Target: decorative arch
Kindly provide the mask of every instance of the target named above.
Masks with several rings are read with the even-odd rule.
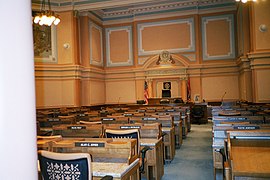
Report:
[[[187,64],[188,59],[184,56],[180,55],[171,54],[171,58],[173,59],[175,63],[174,64],[170,64],[171,69],[172,67],[177,68],[188,68],[189,66],[188,62]],[[154,56],[153,56],[147,59],[144,65],[143,64],[143,69],[145,70],[149,69],[153,69],[154,67],[154,69],[159,68],[164,66],[160,65],[156,65],[156,63],[159,59],[160,55],[159,54]]]
[[[148,84],[149,92],[149,97],[154,98],[160,98],[160,93],[162,90],[162,83],[167,82],[171,82],[171,88],[172,98],[178,97],[182,97],[184,101],[185,100],[187,99],[187,70],[189,66],[187,58],[181,55],[170,54],[170,60],[165,63],[166,64],[160,64],[156,62],[161,59],[160,54],[158,54],[147,59],[145,63],[142,67],[145,75],[145,78]]]

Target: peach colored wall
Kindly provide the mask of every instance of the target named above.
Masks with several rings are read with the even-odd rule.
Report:
[[[91,104],[90,99],[90,82],[87,78],[86,80],[81,80],[81,104],[82,106],[86,106]]]
[[[80,50],[81,56],[81,64],[84,66],[89,66],[90,54],[89,48],[90,50],[89,39],[89,26],[88,22],[89,20],[87,16],[82,16],[84,17],[80,17],[80,35],[81,51]]]
[[[270,50],[270,33],[269,29],[270,25],[270,1],[268,0],[264,0],[266,1],[259,1],[256,3],[254,3],[253,10],[254,14],[253,15],[254,23],[253,21],[253,26],[255,35],[254,40],[255,42],[254,47],[255,45],[255,50]],[[259,26],[263,24],[265,24],[268,29],[266,32],[262,32],[259,30]]]
[[[105,86],[103,81],[86,80],[82,80],[81,85],[82,83],[81,90],[82,94],[81,105],[86,106],[100,104],[104,104],[105,102]]]
[[[102,51],[101,47],[102,39],[101,35],[100,30],[93,26],[90,31],[91,31],[91,39],[92,55],[92,59],[99,63],[102,61],[102,55],[101,57],[102,52],[100,51]]]
[[[215,77],[203,77],[202,80],[202,93],[201,97],[207,101],[220,101],[225,92],[226,92],[226,95],[224,96],[224,100],[238,100],[239,98],[239,89],[238,76],[219,76]]]
[[[106,82],[106,103],[119,103],[117,102],[124,103],[132,103],[136,102],[136,92],[135,81],[110,81]]]
[[[237,25],[238,31],[237,30],[238,35],[237,37],[238,51],[238,55],[241,56],[242,56],[249,52],[250,48],[250,23],[249,14],[249,10],[248,6],[239,6],[239,10],[237,13],[237,21],[238,21]]]
[[[136,100],[143,100],[144,98],[144,80],[135,80],[136,90]]]
[[[229,51],[230,53],[230,28],[229,23],[225,20],[215,20],[211,21],[208,21],[207,25],[206,23],[207,50],[208,55],[213,56],[224,55],[228,54]]]
[[[57,34],[58,54],[58,64],[75,64],[74,56],[74,52],[76,47],[74,42],[73,21],[73,12],[71,11],[68,12],[63,12],[59,13],[60,17],[61,17],[61,21],[57,27]],[[62,46],[66,43],[70,44],[70,48],[66,49]]]
[[[120,62],[124,62],[128,61],[129,57],[129,35],[127,31],[125,30],[121,30],[117,31],[113,31],[111,32],[109,37],[110,39],[110,60],[114,63]]]
[[[202,99],[201,88],[201,82],[200,77],[190,77],[191,97],[192,102],[194,98],[194,95],[199,94]]]
[[[247,71],[249,72],[244,72],[239,75],[239,82],[240,96],[239,98],[243,100],[248,100],[246,101],[252,102],[252,82],[251,71]]]
[[[60,106],[90,105],[108,103],[133,103],[139,99],[143,99],[144,78],[148,74],[144,71],[155,69],[162,69],[156,65],[148,69],[143,69],[139,66],[105,67],[107,68],[90,66],[89,62],[90,60],[89,47],[90,49],[89,36],[90,31],[96,39],[91,40],[93,50],[93,56],[99,58],[100,51],[98,42],[97,44],[93,43],[100,40],[99,34],[95,29],[89,30],[89,17],[80,17],[80,35],[82,66],[77,67],[75,63],[74,56],[73,32],[74,28],[72,22],[73,17],[71,12],[65,12],[61,14],[61,26],[57,29],[58,37],[58,44],[59,64],[71,64],[72,74],[68,80],[60,79],[56,79],[50,80],[46,79],[47,74],[40,75],[36,82],[37,106],[41,107]],[[198,33],[196,39],[196,49],[194,53],[197,55],[194,61],[185,60],[186,65],[191,84],[191,99],[193,100],[195,94],[199,94],[201,98],[210,101],[220,101],[222,95],[227,92],[224,99],[237,99],[242,97],[251,98],[251,91],[245,93],[244,90],[240,90],[244,85],[247,90],[250,86],[251,74],[238,75],[239,71],[235,60],[220,60],[212,62],[202,62],[201,56],[202,44],[201,40],[202,38],[200,22],[198,19],[195,23],[195,31]],[[190,40],[188,24],[177,24],[173,25],[160,26],[156,28],[152,28],[148,27],[143,30],[143,47],[149,50],[167,47],[168,48],[176,47],[181,48],[189,44]],[[226,54],[229,50],[228,46],[230,39],[228,34],[229,30],[227,22],[222,20],[210,21],[207,26],[208,42],[207,47],[210,54],[213,55]],[[110,46],[110,58],[113,63],[126,62],[129,57],[129,39],[127,31],[123,30],[113,30],[109,36]],[[269,86],[269,71],[255,71],[256,77],[257,95],[258,99],[263,101],[267,99]],[[170,76],[173,82],[172,95],[178,97],[181,93],[181,89],[176,79],[180,76],[175,74]],[[60,66],[52,70],[46,71],[52,76],[63,76],[67,72]],[[153,81],[153,97],[159,96],[156,90],[157,82],[165,80],[161,78]],[[150,39],[154,33],[165,35],[159,38],[157,43],[153,43]],[[63,49],[63,42],[71,42],[71,49]],[[138,43],[137,34],[133,34],[133,45]],[[134,57],[138,57],[137,47],[133,48]],[[170,39],[168,44],[162,42],[162,38]],[[92,67],[100,70],[93,72]],[[137,32],[132,25],[133,33]],[[186,52],[181,52],[180,55],[188,54]],[[216,16],[217,14],[206,15],[209,16]],[[246,33],[243,38],[246,39]],[[177,41],[181,41],[180,45]],[[265,46],[264,44],[259,46]]]
[[[167,49],[188,48],[190,44],[191,39],[190,38],[190,25],[186,23],[182,23],[184,24],[173,24],[169,25],[155,26],[145,27],[142,31],[142,48],[146,51],[158,50]]]
[[[261,69],[256,71],[256,83],[255,85],[257,89],[257,94],[256,94],[258,103],[259,102],[269,102],[270,100],[270,70],[268,69]]]
[[[68,106],[74,106],[78,105],[76,101],[77,97],[76,87],[77,85],[75,80],[36,80],[36,106],[39,107],[47,107]]]

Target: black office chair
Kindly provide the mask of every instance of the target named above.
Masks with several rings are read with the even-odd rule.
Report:
[[[146,152],[151,149],[149,146],[144,146],[141,150],[140,147],[140,134],[138,129],[119,130],[118,130],[106,129],[105,132],[105,137],[108,138],[124,138],[137,139],[137,142],[138,154],[140,154],[141,162],[139,170],[140,174],[140,178],[141,178],[141,174],[144,174],[145,172],[145,160]]]
[[[192,123],[196,123],[201,124],[201,120],[204,116],[204,111],[202,106],[196,105],[192,107],[191,112],[192,119]]]

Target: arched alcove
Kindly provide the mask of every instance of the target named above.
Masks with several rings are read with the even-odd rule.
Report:
[[[143,65],[143,69],[145,73],[145,77],[148,83],[148,85],[150,93],[150,97],[155,98],[162,98],[162,90],[164,90],[164,83],[170,82],[171,86],[171,98],[174,98],[181,97],[185,100],[186,100],[187,88],[187,70],[189,66],[187,58],[183,56],[174,54],[169,54],[170,58],[166,62],[162,63],[160,63],[161,57],[159,57],[163,54],[159,54],[153,56],[146,60],[145,64]]]

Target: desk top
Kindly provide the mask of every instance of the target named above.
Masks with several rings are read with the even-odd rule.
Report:
[[[139,167],[139,159],[136,159],[134,162],[129,165],[125,163],[110,163],[96,162],[92,162],[91,164],[92,166],[93,176],[98,177],[103,177],[107,175],[113,176],[115,178],[120,178],[122,177],[134,168]]]
[[[235,146],[237,147],[231,146],[232,155],[231,160],[232,158],[232,171],[235,176],[243,176],[262,177],[270,177],[270,164],[269,166],[270,158],[270,147],[257,147],[239,146]]]
[[[142,138],[141,140],[140,138],[140,145],[143,146],[156,146],[158,143],[159,142],[161,141],[161,137],[160,139],[146,139]]]

